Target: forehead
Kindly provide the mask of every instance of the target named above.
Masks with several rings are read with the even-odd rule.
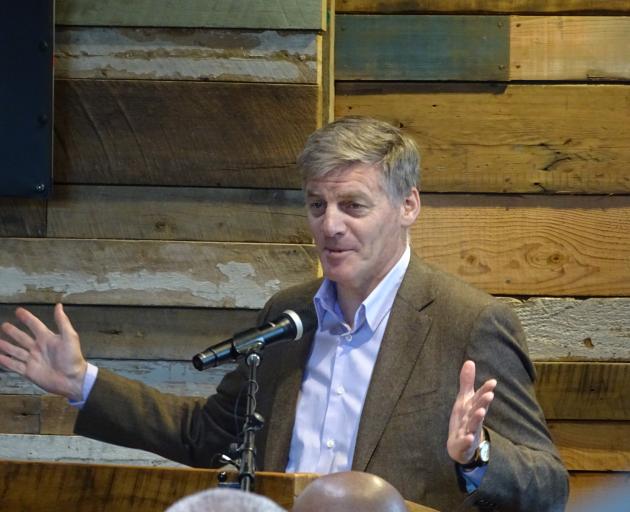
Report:
[[[384,183],[381,171],[377,166],[359,163],[346,167],[336,169],[322,176],[308,180],[305,185],[305,194],[310,195],[380,195],[385,194],[385,190]]]

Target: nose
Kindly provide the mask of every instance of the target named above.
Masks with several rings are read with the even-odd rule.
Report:
[[[322,228],[324,235],[328,238],[336,237],[343,234],[346,228],[342,212],[334,205],[329,204],[323,215],[322,224]]]

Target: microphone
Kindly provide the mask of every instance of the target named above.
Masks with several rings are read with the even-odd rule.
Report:
[[[215,367],[226,361],[234,361],[239,357],[244,356],[255,350],[279,341],[296,340],[300,339],[305,331],[312,329],[315,325],[315,316],[307,312],[300,317],[294,310],[285,310],[276,320],[268,322],[261,327],[253,328],[237,333],[231,338],[211,346],[202,352],[195,355],[192,359],[193,366],[200,371],[204,370],[210,367]]]

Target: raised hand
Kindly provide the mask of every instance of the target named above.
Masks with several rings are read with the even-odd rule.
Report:
[[[23,376],[48,392],[64,396],[72,400],[78,401],[82,400],[82,387],[87,367],[87,363],[81,352],[79,337],[65,313],[61,304],[56,304],[54,314],[55,321],[59,334],[52,332],[35,316],[24,308],[16,309],[16,318],[29,329],[30,334],[5,321],[1,327],[6,339],[0,339],[0,366]]]
[[[449,434],[447,442],[448,455],[456,462],[464,465],[473,458],[475,450],[483,439],[483,423],[490,404],[494,397],[494,390],[497,384],[495,379],[487,380],[476,392],[474,388],[475,374],[475,363],[469,360],[464,363],[460,373],[460,388],[453,407],[449,423]]]

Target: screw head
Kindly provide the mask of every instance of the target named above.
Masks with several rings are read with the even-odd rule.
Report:
[[[35,191],[40,193],[45,191],[46,189],[46,188],[45,184],[41,183],[35,186]]]

